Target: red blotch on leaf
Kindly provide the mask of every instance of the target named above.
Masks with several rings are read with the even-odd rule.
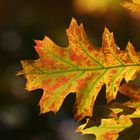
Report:
[[[118,132],[114,130],[115,131],[112,130],[108,132],[103,135],[103,139],[106,140],[113,140],[114,136],[115,136],[119,133]]]
[[[44,83],[44,89],[47,91],[52,91],[60,87],[60,86],[64,86],[62,85],[69,81],[69,78],[67,77],[59,77],[56,82],[52,85],[46,85],[48,84],[45,85]]]
[[[78,87],[77,88],[79,91],[83,88],[87,81],[91,79],[91,77],[85,77],[85,78],[78,80],[77,81],[78,85],[77,83]]]
[[[80,62],[86,59],[85,58],[84,56],[79,54],[80,55],[74,54],[76,53],[72,53],[70,54],[70,58],[73,62],[74,61]]]

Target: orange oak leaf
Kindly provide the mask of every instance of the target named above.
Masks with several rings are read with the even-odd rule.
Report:
[[[124,105],[132,108],[136,108],[140,107],[140,85],[130,84],[131,83],[126,83],[122,85],[121,85],[119,89],[119,92],[124,95],[130,98],[130,100],[122,104],[124,104]]]
[[[50,111],[57,112],[61,106],[64,100],[69,93],[76,93],[76,100],[74,108],[75,119],[80,120],[87,116],[92,117],[94,103],[98,94],[100,90],[105,83],[106,87],[106,97],[108,102],[116,98],[117,93],[119,89],[120,84],[123,78],[128,82],[128,81],[133,79],[133,77],[140,69],[140,54],[135,51],[130,41],[127,46],[126,50],[122,51],[116,46],[113,35],[107,28],[105,28],[102,39],[102,48],[96,48],[92,45],[87,36],[85,32],[82,24],[78,25],[75,19],[72,19],[71,23],[69,27],[66,32],[68,37],[69,42],[69,46],[66,48],[62,48],[56,45],[49,37],[45,37],[42,41],[38,40],[36,43],[35,49],[39,56],[39,60],[27,60],[21,61],[23,69],[17,74],[24,74],[27,80],[26,87],[27,90],[44,89],[43,95],[39,102],[41,113],[45,113]]]
[[[119,91],[120,93],[126,96],[130,97],[131,100],[140,101],[140,85],[137,85],[128,83],[126,84],[127,83],[123,84],[124,85],[120,86]]]

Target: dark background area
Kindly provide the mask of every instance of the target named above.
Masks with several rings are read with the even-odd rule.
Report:
[[[98,11],[94,11],[87,13],[82,8],[83,13],[79,12],[75,7],[72,0],[35,0],[1,0],[0,3],[0,140],[90,140],[94,137],[82,136],[74,132],[78,124],[73,120],[73,106],[75,98],[74,94],[69,95],[64,102],[59,112],[55,115],[51,112],[47,114],[39,115],[39,108],[38,104],[39,100],[42,95],[42,90],[38,90],[31,92],[27,92],[25,89],[25,84],[26,80],[22,77],[17,77],[16,72],[21,69],[20,60],[31,59],[37,59],[38,56],[34,49],[34,40],[43,39],[45,35],[49,36],[54,42],[63,47],[67,46],[68,42],[65,30],[68,28],[70,22],[73,17],[77,19],[79,23],[83,22],[86,31],[92,43],[97,47],[101,47],[102,33],[105,26],[109,28],[109,30],[114,32],[116,43],[121,49],[125,48],[128,41],[130,40],[138,51],[140,50],[139,46],[140,42],[140,17],[136,14],[131,14],[119,5],[109,8],[102,12]]]

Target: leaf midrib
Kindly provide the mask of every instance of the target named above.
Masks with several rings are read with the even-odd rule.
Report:
[[[116,68],[131,67],[135,67],[138,66],[136,67],[140,66],[140,64],[131,64],[121,65],[117,65],[106,67],[91,68],[86,68],[72,69],[66,70],[52,71],[47,71],[47,72],[42,69],[38,67],[33,64],[32,67],[38,70],[39,71],[41,72],[39,73],[27,73],[30,74],[43,74],[47,75],[54,74],[58,74],[72,72],[88,71],[94,71],[112,69]]]

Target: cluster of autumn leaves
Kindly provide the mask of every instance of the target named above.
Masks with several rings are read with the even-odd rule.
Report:
[[[43,95],[40,100],[40,109],[41,113],[45,113],[50,111],[57,112],[60,108],[64,100],[69,93],[76,93],[76,99],[74,109],[75,119],[79,121],[87,117],[86,123],[78,127],[77,132],[81,132],[83,134],[94,134],[97,140],[114,140],[120,137],[120,138],[129,140],[130,139],[137,139],[140,135],[138,135],[140,123],[139,124],[140,114],[140,87],[132,84],[128,84],[128,82],[134,79],[140,70],[140,53],[135,51],[133,45],[129,42],[127,45],[126,50],[123,51],[119,49],[115,43],[113,35],[107,28],[105,28],[102,39],[102,47],[98,48],[94,47],[89,40],[85,32],[82,24],[78,25],[75,19],[72,19],[70,26],[67,30],[67,34],[69,41],[69,45],[67,48],[63,48],[56,45],[50,38],[46,37],[42,41],[40,40],[36,41],[35,49],[39,55],[39,59],[35,60],[27,60],[21,61],[23,70],[19,71],[18,75],[24,74],[25,78],[27,79],[26,88],[29,91],[37,89],[43,89]],[[106,96],[107,101],[104,106],[97,105],[96,107],[95,103],[98,95],[103,85],[106,85],[106,95],[102,92],[102,96]],[[126,8],[135,12],[140,12],[139,0],[134,0],[134,3],[127,2],[121,4]],[[127,83],[120,86],[124,78]],[[118,97],[118,92],[122,93],[122,97]],[[126,98],[126,100],[122,102],[121,98]]]

